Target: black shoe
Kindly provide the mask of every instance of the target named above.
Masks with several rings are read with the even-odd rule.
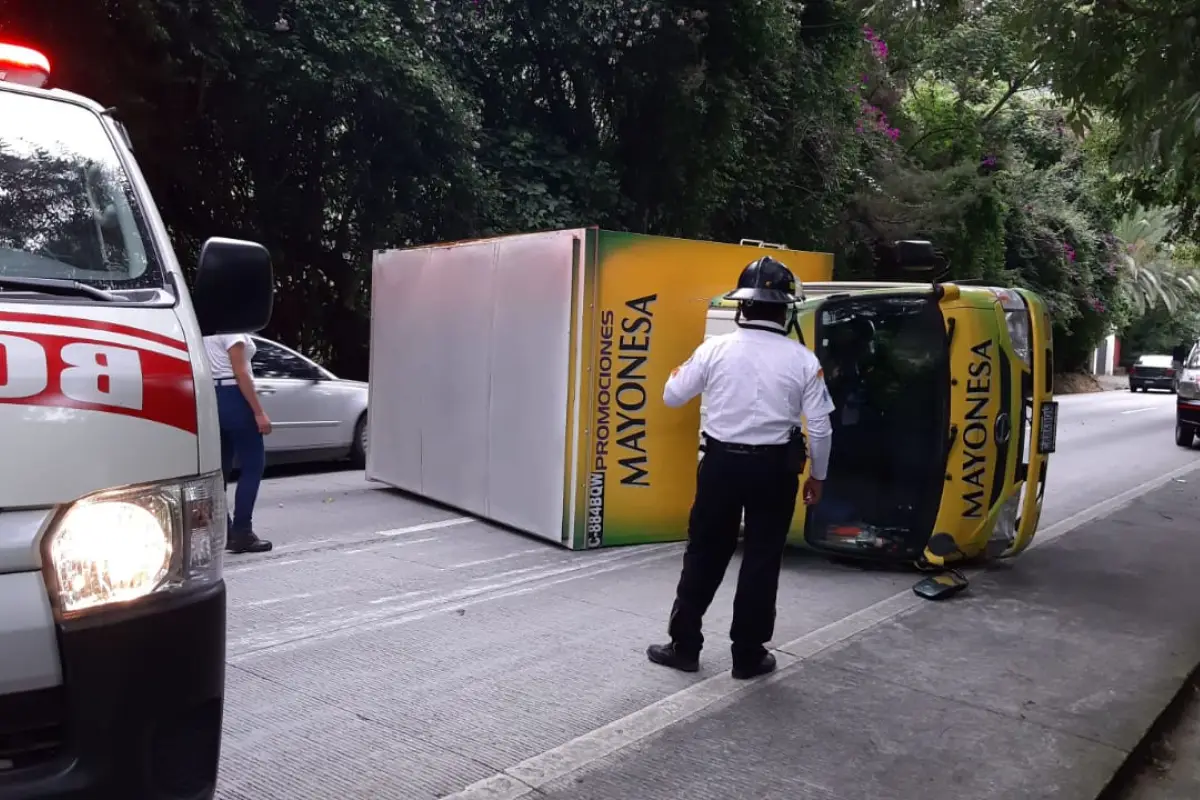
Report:
[[[227,538],[226,551],[234,554],[251,553],[263,553],[271,551],[274,547],[271,541],[261,539],[252,532],[237,534],[229,534]]]
[[[699,670],[698,656],[688,656],[679,652],[673,642],[665,645],[650,645],[647,649],[647,656],[650,662],[685,672],[694,673]]]
[[[732,670],[732,678],[739,680],[745,680],[750,679],[771,673],[776,669],[777,663],[776,658],[768,652],[762,655],[759,660],[740,664],[735,663]]]

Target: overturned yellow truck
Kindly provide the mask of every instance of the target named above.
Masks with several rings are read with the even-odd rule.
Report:
[[[1050,319],[1044,300],[1027,290],[945,283],[820,283],[803,284],[804,300],[796,306],[790,333],[818,354],[834,404],[832,455],[822,502],[813,508],[798,507],[791,538],[794,543],[839,556],[936,566],[958,561],[1015,556],[1031,543],[1039,521],[1049,458],[1055,447],[1058,408],[1052,394],[1053,355]],[[707,337],[733,330],[736,304],[719,296],[712,301],[706,327]]]
[[[661,398],[666,378],[706,336],[734,328],[734,310],[718,294],[732,289],[743,266],[764,253],[762,242],[720,243],[631,234],[585,227],[376,252],[373,269],[368,477],[574,550],[683,540],[695,487],[701,404],[668,409]],[[1052,398],[1053,355],[1047,306],[1031,292],[948,283],[832,283],[833,255],[773,247],[770,254],[792,268],[807,296],[796,308],[793,332],[819,355],[835,402],[833,462],[821,505],[797,509],[792,540],[830,554],[935,567],[981,556],[1013,556],[1028,546],[1038,524],[1048,456],[1054,449],[1057,407]]]

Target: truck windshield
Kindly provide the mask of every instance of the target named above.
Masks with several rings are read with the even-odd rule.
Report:
[[[127,174],[103,122],[91,109],[69,102],[0,89],[0,277],[72,280],[111,290],[163,287],[163,274],[146,232],[147,228]]]
[[[922,550],[934,523],[942,489],[949,421],[949,363],[948,340],[940,308],[931,294],[857,295],[823,304],[817,328],[817,350],[834,403],[832,457],[822,502],[809,517],[807,535],[814,545],[890,557],[903,553],[913,557]]]

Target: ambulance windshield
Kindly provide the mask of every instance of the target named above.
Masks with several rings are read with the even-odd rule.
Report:
[[[833,415],[833,451],[822,503],[810,514],[806,534],[814,545],[867,555],[874,553],[890,558],[919,553],[930,535],[942,489],[949,424],[949,357],[947,336],[939,306],[931,294],[856,295],[823,303],[816,332],[817,350],[836,409]]]
[[[163,276],[127,174],[104,125],[93,111],[71,102],[0,89],[0,277],[71,280],[110,290],[163,287]]]

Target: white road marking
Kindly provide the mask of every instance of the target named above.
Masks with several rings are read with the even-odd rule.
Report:
[[[228,640],[227,651],[236,654],[229,658],[230,663],[248,658],[268,650],[277,652],[285,648],[289,650],[342,637],[380,629],[397,623],[425,617],[401,618],[396,616],[426,611],[433,607],[448,606],[426,614],[445,612],[513,595],[504,591],[536,584],[530,591],[565,582],[561,580],[545,583],[540,582],[570,574],[569,580],[584,579],[618,569],[640,566],[667,557],[675,557],[682,549],[682,542],[618,550],[611,555],[570,561],[566,566],[552,567],[509,580],[445,591],[431,597],[397,606],[388,606],[384,602],[366,610],[359,604],[333,610],[351,612],[338,616],[332,616],[309,623],[286,626],[260,633],[251,633]]]
[[[457,526],[477,521],[474,517],[461,517],[455,518],[394,529],[379,531],[375,535],[382,537],[394,537],[408,534]]]
[[[409,534],[449,528],[477,521],[474,517],[460,517],[413,525],[407,527],[378,531],[373,535],[390,539]],[[226,556],[225,573],[238,574],[278,566],[299,563],[299,559],[285,560],[270,560],[255,562],[249,557],[231,562]],[[341,541],[337,539],[322,539],[301,542],[279,547],[276,551],[302,547],[307,548],[320,544]],[[374,549],[377,545],[342,551],[345,554],[354,554]],[[404,542],[398,546],[434,541],[435,537]],[[304,555],[307,551],[300,551],[296,555]]]
[[[258,562],[240,560],[231,564],[227,563],[222,570],[226,576],[256,571],[270,567],[280,566],[301,563],[302,559],[290,559],[286,560],[273,560]]]
[[[1150,411],[1158,410],[1163,407],[1155,406],[1153,407],[1145,407],[1121,411],[1120,413],[1124,415],[1140,413]]]
[[[397,600],[409,598],[431,593],[433,589],[417,590],[396,595],[386,596],[369,601],[370,604],[375,605],[393,602]]]
[[[495,580],[500,578],[540,571],[549,567],[564,562],[562,560],[547,563],[543,563],[528,567],[524,567],[495,573],[489,573],[472,579],[472,582],[476,582],[490,580]]]
[[[659,552],[636,561],[630,560],[623,563],[613,564],[582,574],[574,574],[526,587],[515,583],[519,587],[510,590],[476,597],[447,605],[410,612],[397,617],[387,617],[368,624],[357,625],[284,641],[267,647],[262,647],[229,656],[226,661],[231,664],[243,663],[260,655],[269,650],[271,655],[289,652],[342,636],[379,630],[418,621],[441,614],[445,614],[501,599],[533,593],[557,585],[636,566],[641,566],[670,557],[677,557],[682,547],[673,552]],[[410,604],[413,609],[423,605],[437,605],[437,597],[425,602]]]
[[[337,588],[286,595],[261,600],[240,602],[238,606],[251,607],[262,607],[295,600],[307,599],[319,596],[325,596],[341,592],[351,591],[353,587],[345,586]]]
[[[734,681],[728,672],[709,677],[637,711],[477,782],[456,793],[444,796],[441,800],[516,800],[540,793],[543,787],[647,738],[726,699],[785,679],[793,667],[837,644],[919,606],[926,602],[906,590],[776,648],[777,673],[752,681]],[[1200,462],[1194,462],[1129,490],[1046,528],[1029,547],[1044,545],[1100,517],[1105,516],[1173,479],[1200,469]]]
[[[459,569],[490,564],[519,557],[525,555],[537,553],[545,553],[548,548],[544,546],[541,547],[522,550],[496,557],[453,564],[446,567],[446,569]]]
[[[340,541],[335,538],[325,538],[319,539],[288,543],[273,548],[273,552],[278,552],[296,549],[302,547],[306,548],[315,545],[325,544]]]
[[[399,542],[387,542],[388,549],[408,546],[436,541],[439,541],[438,537],[429,537],[419,539],[407,540]],[[383,549],[378,545],[371,546],[340,551],[343,555],[351,555],[370,551],[374,552]]]

